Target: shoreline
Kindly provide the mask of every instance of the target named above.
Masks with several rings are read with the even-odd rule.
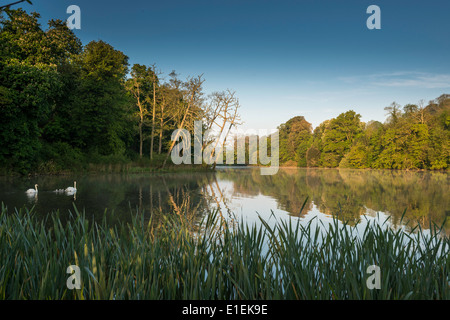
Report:
[[[60,170],[52,172],[31,172],[26,174],[22,174],[15,172],[6,173],[6,169],[0,171],[0,177],[26,177],[49,176],[68,176],[76,174],[97,175],[95,174],[125,173],[129,174],[148,173],[166,173],[189,172],[214,172],[218,169],[249,169],[266,167],[268,166],[254,165],[218,165],[214,168],[204,165],[187,164],[175,165],[168,165],[164,168],[157,166],[144,166],[135,162],[126,163],[116,164],[112,163],[108,164],[88,164],[85,169],[65,170]],[[278,169],[283,169],[324,170],[347,170],[370,171],[382,171],[405,172],[433,172],[448,173],[450,169],[400,169],[378,168],[361,168],[317,167],[301,167],[285,165],[280,165]]]
[[[205,166],[193,167],[193,165],[168,165],[164,168],[157,166],[146,166],[146,167],[130,164],[105,164],[101,165],[93,164],[98,168],[93,168],[90,164],[87,169],[65,170],[50,172],[32,172],[25,174],[21,174],[16,172],[12,172],[8,174],[0,173],[0,177],[27,177],[50,176],[68,176],[76,174],[90,175],[105,174],[115,174],[124,173],[128,174],[151,173],[155,173],[200,172],[213,172],[214,170]]]
[[[312,169],[335,170],[356,170],[367,171],[371,170],[376,171],[391,171],[412,172],[441,172],[443,173],[450,172],[450,169],[403,169],[381,168],[351,168],[329,167],[303,167],[291,166],[281,165],[277,167],[280,169]],[[230,165],[228,166],[224,165],[216,166],[216,168],[230,168],[234,169],[245,168],[256,168],[265,167],[267,166],[253,165]]]

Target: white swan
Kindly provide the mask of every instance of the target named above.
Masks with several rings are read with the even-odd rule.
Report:
[[[35,189],[31,189],[31,188],[26,191],[26,194],[30,195],[34,195],[38,193],[38,186],[39,185],[35,184]]]
[[[65,192],[69,193],[73,193],[77,192],[76,183],[76,181],[74,181],[74,187],[69,187],[65,189]]]

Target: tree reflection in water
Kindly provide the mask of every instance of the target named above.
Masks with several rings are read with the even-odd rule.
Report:
[[[293,217],[304,217],[308,214],[320,212],[327,215],[334,215],[340,220],[355,225],[363,215],[376,216],[379,212],[391,216],[390,223],[397,226],[406,208],[405,218],[415,223],[419,222],[426,229],[430,222],[440,225],[449,213],[450,204],[449,191],[449,174],[440,172],[421,172],[374,170],[281,168],[275,176],[261,176],[259,168],[218,168],[216,172],[204,172],[149,174],[113,174],[67,177],[44,176],[33,179],[32,183],[40,184],[39,199],[28,199],[23,191],[32,182],[24,179],[4,178],[0,186],[0,200],[10,208],[33,207],[35,214],[44,215],[59,210],[63,219],[76,203],[78,210],[85,210],[89,217],[99,220],[103,217],[106,209],[108,218],[111,222],[129,220],[131,212],[139,212],[147,219],[159,220],[158,216],[169,214],[183,214],[192,221],[198,221],[213,209],[219,209],[219,214],[230,221],[238,213],[254,219],[256,212],[269,214],[273,211],[281,210]],[[52,191],[76,179],[80,186],[75,198],[56,194]],[[445,225],[447,233],[450,229],[450,220]],[[301,210],[306,199],[305,207]]]
[[[426,228],[431,222],[441,225],[444,221],[450,207],[449,188],[449,173],[374,170],[281,168],[274,176],[261,176],[258,170],[250,169],[229,169],[217,171],[217,178],[222,181],[233,181],[234,195],[247,196],[265,195],[276,199],[279,208],[294,216],[304,216],[315,207],[322,213],[335,216],[340,220],[353,224],[357,223],[364,214],[375,216],[379,211],[391,216],[390,221],[393,225],[397,225],[406,209],[403,221],[408,220],[415,223],[419,222]],[[448,231],[450,225],[448,220],[445,227]],[[308,202],[300,212],[306,198]]]

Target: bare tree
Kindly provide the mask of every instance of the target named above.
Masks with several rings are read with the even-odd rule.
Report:
[[[33,3],[29,0],[19,0],[21,1],[17,1],[6,5],[0,6],[0,10],[4,8],[9,8],[10,6],[24,2],[26,2],[30,4],[31,4]]]
[[[184,93],[183,106],[178,114],[180,117],[182,114],[181,120],[177,121],[178,123],[178,129],[184,129],[186,124],[186,120],[188,115],[195,119],[195,114],[199,111],[201,103],[201,95],[202,85],[205,79],[202,79],[202,75],[195,78],[189,78],[185,84],[184,82]],[[174,140],[172,142],[162,166],[164,168],[169,157],[175,144],[179,137],[181,131],[179,130],[176,135]]]
[[[417,105],[415,104],[408,104],[403,107],[405,114],[406,115],[412,118],[416,123],[422,124],[424,124],[427,122],[429,113],[426,111],[425,104],[424,100],[423,99],[419,101]]]
[[[159,87],[160,106],[159,111],[157,116],[159,121],[159,141],[158,154],[162,154],[162,146],[163,134],[165,127],[168,122],[174,121],[179,113],[179,111],[183,107],[181,106],[183,98],[181,90],[181,81],[177,78],[177,74],[173,71],[169,74],[170,78],[170,81]]]
[[[213,141],[209,140],[202,143],[202,150],[207,147],[208,144],[214,143],[214,146],[212,150],[216,150],[221,140],[222,141],[221,150],[223,151],[229,134],[231,130],[232,126],[236,126],[241,124],[238,112],[240,105],[238,100],[234,91],[227,90],[223,92],[215,92],[211,94],[210,99],[211,99],[206,112],[205,118],[207,122],[207,129],[217,131],[217,138]],[[215,169],[216,161],[222,152],[211,152],[209,164],[214,156],[213,167]]]
[[[389,106],[384,108],[385,111],[387,111],[387,115],[389,115],[390,120],[395,124],[398,120],[401,115],[401,112],[400,105],[395,102],[394,102]]]
[[[426,111],[425,106],[425,102],[422,98],[422,100],[420,100],[417,106],[418,106],[417,112],[416,114],[416,118],[420,124],[425,124],[425,123],[428,119],[428,114]]]
[[[164,127],[165,123],[167,122],[166,111],[168,103],[167,104],[168,97],[167,93],[168,91],[165,86],[164,86],[160,88],[161,98],[159,117],[159,141],[158,154],[161,154],[162,150],[162,142]]]
[[[152,113],[152,117],[151,136],[150,157],[150,159],[153,159],[154,139],[155,122],[156,114],[156,88],[158,83],[157,79],[158,80],[156,68],[155,64],[153,64],[151,68],[152,68],[153,74],[153,94]],[[158,76],[162,73],[158,71]]]

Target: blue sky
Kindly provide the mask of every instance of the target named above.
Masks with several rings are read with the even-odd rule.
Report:
[[[96,0],[33,0],[33,6],[21,4],[24,9],[41,13],[43,25],[51,18],[67,19],[66,7],[73,4],[81,7],[81,30],[74,31],[84,44],[94,40],[104,40],[129,56],[130,65],[136,63],[150,65],[155,63],[165,77],[174,69],[182,78],[204,74],[206,93],[230,89],[235,91],[240,100],[242,117],[245,122],[243,128],[272,129],[294,116],[302,115],[315,126],[350,109],[360,113],[363,121],[376,120],[385,121],[385,108],[394,101],[400,104],[416,103],[423,98],[426,102],[450,91],[450,1],[444,0],[338,0],[269,1],[261,0],[181,0],[151,1],[131,0],[126,1]],[[378,5],[381,10],[381,30],[369,30],[365,24],[370,15],[365,12],[370,5]],[[0,0],[2,4],[9,1]]]

